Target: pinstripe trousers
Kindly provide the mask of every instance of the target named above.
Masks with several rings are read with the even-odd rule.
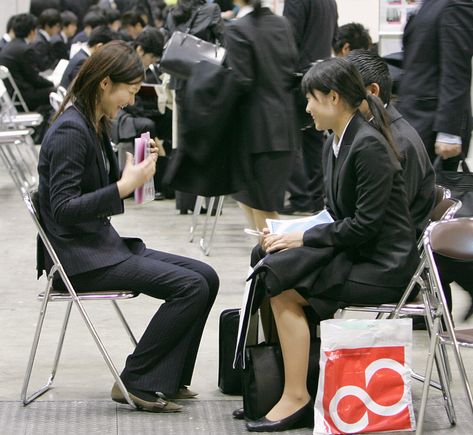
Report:
[[[134,255],[121,263],[70,277],[72,283],[77,291],[85,291],[91,288],[102,290],[124,288],[138,291],[152,297],[165,300],[151,320],[133,353],[128,356],[125,367],[121,375],[126,386],[135,389],[172,394],[185,385],[190,385],[196,358],[206,320],[216,297],[220,281],[215,271],[208,265],[196,260],[150,249],[146,249],[142,254]]]

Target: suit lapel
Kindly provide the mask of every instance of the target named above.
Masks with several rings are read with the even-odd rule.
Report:
[[[335,206],[336,206],[334,195],[334,191],[335,187],[333,173],[335,158],[332,149],[334,134],[328,139],[326,146],[327,147],[326,154],[325,181],[326,179],[326,194],[328,203],[331,209],[335,212],[336,210]]]

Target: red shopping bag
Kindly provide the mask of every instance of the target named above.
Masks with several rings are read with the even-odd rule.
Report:
[[[335,434],[414,430],[415,423],[410,388],[412,332],[411,319],[385,320],[375,320],[336,319],[321,322],[321,352],[319,386],[315,406],[315,415],[314,434]]]

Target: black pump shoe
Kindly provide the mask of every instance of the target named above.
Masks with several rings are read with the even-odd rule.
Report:
[[[312,399],[307,404],[293,414],[283,419],[275,421],[271,421],[264,417],[254,421],[247,422],[246,426],[249,431],[260,432],[273,432],[306,427],[313,427],[314,412]]]

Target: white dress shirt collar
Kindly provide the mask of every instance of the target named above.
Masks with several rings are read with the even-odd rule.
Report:
[[[353,118],[355,114],[355,112],[350,118],[345,126],[345,127],[339,139],[337,141],[337,137],[338,136],[334,135],[332,146],[334,155],[337,159],[339,152],[339,151],[342,144],[343,138],[347,128]]]

